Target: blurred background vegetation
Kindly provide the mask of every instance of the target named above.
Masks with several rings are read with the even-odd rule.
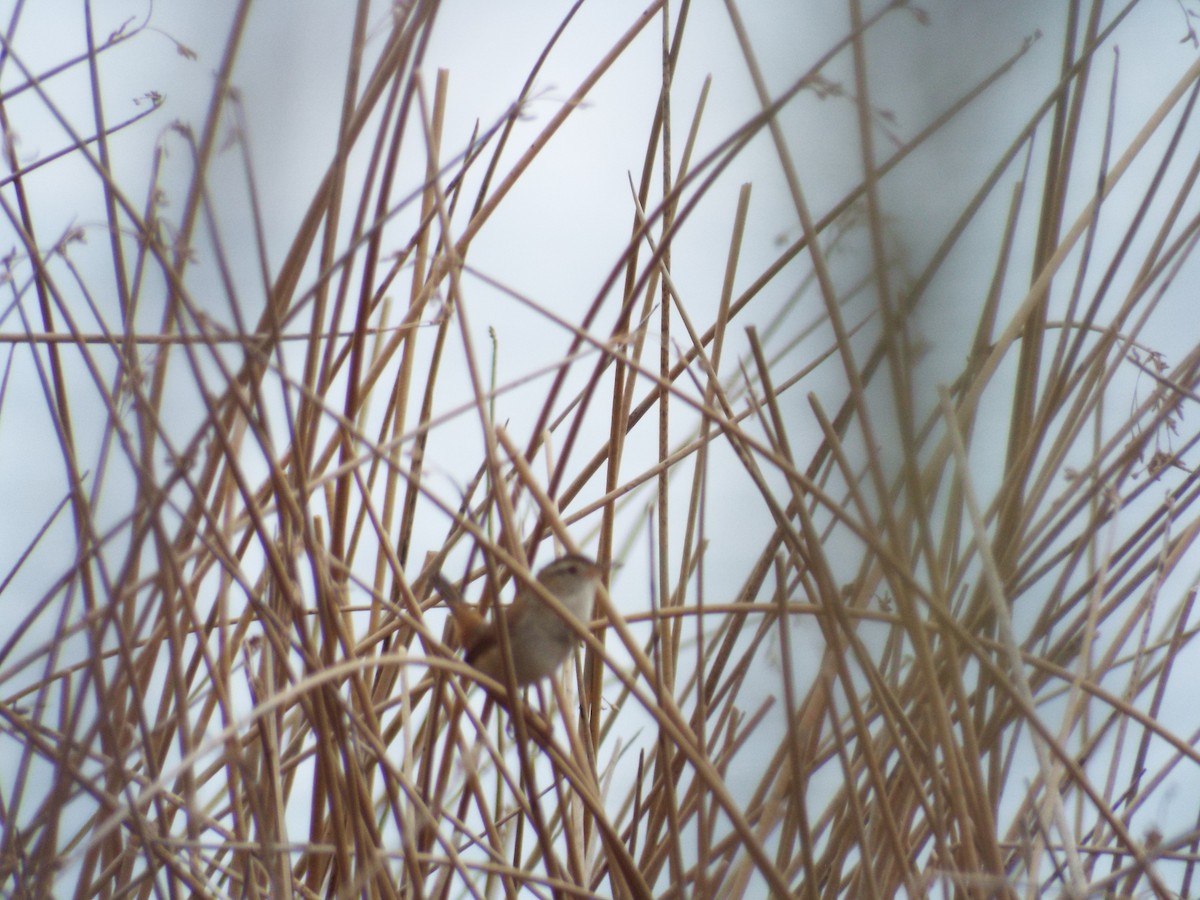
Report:
[[[464,2],[137,4],[113,0],[64,8],[18,2],[7,7],[0,60],[4,298],[0,303],[0,609],[0,891],[6,896],[1184,897],[1194,894],[1200,757],[1195,748],[1195,427],[1200,339],[1195,309],[1198,47],[1195,4],[605,3],[493,5]],[[510,600],[516,577],[570,549],[614,565],[587,641],[559,677],[512,697],[489,696],[474,680],[429,577],[440,568],[485,606]]]

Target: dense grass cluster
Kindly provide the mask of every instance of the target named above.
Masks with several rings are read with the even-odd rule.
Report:
[[[429,0],[369,6],[346,14],[343,101],[312,146],[323,173],[291,188],[303,212],[264,211],[259,189],[279,150],[240,91],[249,1],[220,13],[225,42],[203,121],[170,123],[170,99],[151,93],[122,118],[107,86],[120,55],[165,38],[152,13],[107,33],[89,4],[77,11],[85,48],[51,58],[23,3],[9,13],[0,64],[4,281],[0,318],[0,443],[6,511],[0,558],[0,895],[16,897],[734,897],[1176,897],[1196,894],[1195,560],[1200,336],[1195,309],[1197,63],[1181,69],[1163,95],[1124,106],[1113,52],[1139,7],[1047,6],[1044,37],[980,52],[980,71],[924,122],[896,121],[871,73],[916,30],[943,28],[934,9],[846,0],[844,29],[819,52],[760,62],[763,21],[729,0],[708,32],[688,0],[631,7],[573,84],[547,88],[541,74],[596,6],[579,3],[546,23],[541,55],[514,60],[525,86],[498,117],[472,107],[472,79],[426,58],[434,36],[473,28],[467,4]],[[432,576],[441,570],[484,607],[509,601],[518,581],[562,553],[581,551],[612,567],[588,636],[561,674],[513,697],[485,692],[467,665]],[[592,214],[613,189],[581,154],[557,183],[538,168],[584,115],[609,115],[592,96],[649,49],[659,68],[620,104],[639,128],[619,232]],[[958,126],[1016,80],[1034,113],[964,164],[969,190],[917,179],[962,138]],[[541,297],[504,258],[505,239],[538,256],[537,235],[568,228],[606,274]],[[709,92],[725,78],[751,86],[734,121],[708,111]],[[561,193],[572,198],[514,238],[508,210]],[[813,176],[811,150],[822,138],[844,142],[836,179]],[[695,80],[697,43],[722,47],[711,81]],[[1029,77],[1030,61],[1054,41],[1055,78]],[[943,223],[913,196],[954,205]],[[39,127],[62,147],[19,142]],[[63,193],[79,208],[61,225]],[[469,136],[446,124],[478,119]]]

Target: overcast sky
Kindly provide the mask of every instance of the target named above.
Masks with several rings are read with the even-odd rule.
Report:
[[[1058,3],[930,0],[915,13],[895,13],[869,39],[873,104],[880,115],[877,154],[884,158],[992,70],[1030,44],[1015,69],[884,184],[883,196],[906,271],[919,273],[970,195],[1057,81],[1065,14]],[[659,26],[651,24],[556,137],[471,249],[470,265],[572,319],[588,306],[620,257],[632,222],[629,177],[639,174],[661,74]],[[351,5],[320,0],[260,0],[254,4],[233,80],[244,112],[252,178],[264,211],[269,262],[278,267],[334,150],[352,22]],[[110,122],[146,111],[152,91],[164,98],[160,109],[112,139],[115,177],[137,207],[144,203],[154,148],[166,147],[166,216],[178,215],[191,164],[176,124],[201,126],[228,33],[233,3],[157,0],[146,32],[101,57],[103,93]],[[443,159],[462,151],[477,123],[486,128],[503,117],[568,4],[449,0],[443,5],[423,69],[430,87],[439,67],[451,73]],[[765,136],[740,156],[675,243],[673,273],[686,296],[717,302],[738,188],[754,185],[739,287],[758,275],[800,231],[774,152]],[[34,366],[14,363],[0,414],[0,459],[7,515],[0,518],[0,572],[8,572],[66,492],[64,468]],[[1198,53],[1186,37],[1192,4],[1147,1],[1137,7],[1119,31],[1119,56],[1106,52],[1093,77],[1117,79],[1113,145],[1117,155]],[[682,137],[706,75],[714,80],[696,155],[713,148],[758,108],[722,3],[694,3],[674,92],[677,133]],[[1007,214],[1008,186],[998,190],[938,277],[918,325],[932,347],[926,373],[932,384],[954,376],[963,362],[958,332],[974,320],[994,264],[996,224]],[[862,179],[854,103],[846,97],[808,95],[791,105],[780,118],[811,207],[818,217]],[[84,229],[88,244],[71,252],[102,308],[112,310],[103,272],[111,273],[98,180],[84,162],[68,157],[26,179],[44,247],[75,225]],[[543,70],[507,157],[515,159],[646,4],[645,0],[589,2]],[[844,4],[763,1],[741,8],[771,89],[788,87],[848,25]],[[561,356],[567,338],[481,282],[468,281],[476,332],[497,332],[499,382],[515,380]],[[242,157],[225,143],[208,185],[251,322],[262,299]],[[78,3],[27,3],[12,46],[29,70],[42,73],[86,47]],[[38,97],[28,91],[7,103],[19,154],[28,163],[70,143]],[[45,87],[80,134],[91,134],[91,99],[84,67],[78,65]],[[770,520],[741,521],[735,514],[713,519],[713,537],[732,558],[744,558],[762,548]],[[64,570],[60,549],[46,541],[5,597],[37,598]],[[94,4],[100,38],[130,22],[138,27],[148,14],[145,3],[105,0]],[[478,445],[467,441],[437,462],[450,483],[468,478],[478,463]],[[1194,327],[1175,329],[1159,324],[1146,337],[1169,356],[1195,345]],[[165,410],[188,435],[202,418],[187,385],[177,385],[179,403]],[[1102,137],[1110,84],[1095,83],[1086,115],[1086,133]],[[193,290],[223,295],[211,259],[199,245]],[[847,286],[866,271],[866,244],[837,259],[836,276]],[[414,143],[394,196],[420,186],[424,162]],[[77,410],[80,434],[100,434],[107,411],[85,401]],[[377,2],[370,17],[373,47],[383,44],[390,6]],[[514,397],[500,411],[523,439],[529,413]],[[105,515],[114,523],[130,511],[120,490],[105,495]],[[468,383],[446,380],[443,410],[469,399]],[[717,483],[711,501],[736,511],[740,487]],[[850,89],[853,74],[845,57],[826,70],[825,77]],[[1083,167],[1075,213],[1094,189],[1095,170]],[[10,89],[24,80],[11,60],[0,73],[0,87]],[[23,330],[5,300],[0,333]],[[16,245],[15,232],[3,222],[0,253]],[[397,250],[408,237],[401,220],[389,236]],[[778,308],[789,294],[782,282],[767,306]],[[747,350],[739,327],[729,363]],[[146,308],[140,325],[150,328],[162,311]],[[1099,162],[1099,138],[1081,156]],[[81,329],[95,332],[95,320],[80,311]],[[441,524],[428,536],[433,547],[445,532]]]

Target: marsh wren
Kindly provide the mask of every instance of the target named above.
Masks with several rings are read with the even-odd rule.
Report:
[[[517,686],[524,686],[554,674],[578,642],[575,632],[529,585],[520,584],[513,604],[507,607],[497,607],[496,615],[504,618]],[[434,576],[434,584],[447,601],[466,650],[465,661],[479,671],[501,683],[505,682],[503,652],[497,622],[487,622],[440,573]],[[604,569],[583,555],[570,554],[556,560],[539,571],[537,580],[545,590],[559,601],[579,624],[586,626],[590,620],[593,605]]]

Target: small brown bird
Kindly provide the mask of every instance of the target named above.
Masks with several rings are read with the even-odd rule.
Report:
[[[509,607],[498,607],[496,613],[504,617],[517,685],[524,686],[554,674],[578,642],[575,634],[563,619],[541,599],[532,588],[521,584],[514,602]],[[432,581],[448,603],[466,650],[465,660],[477,670],[501,683],[505,681],[503,651],[496,622],[487,622],[475,609],[464,601],[459,591],[438,573]],[[537,576],[538,582],[561,603],[576,621],[585,626],[589,623],[596,595],[604,569],[584,556],[572,554],[562,557],[542,569]]]

